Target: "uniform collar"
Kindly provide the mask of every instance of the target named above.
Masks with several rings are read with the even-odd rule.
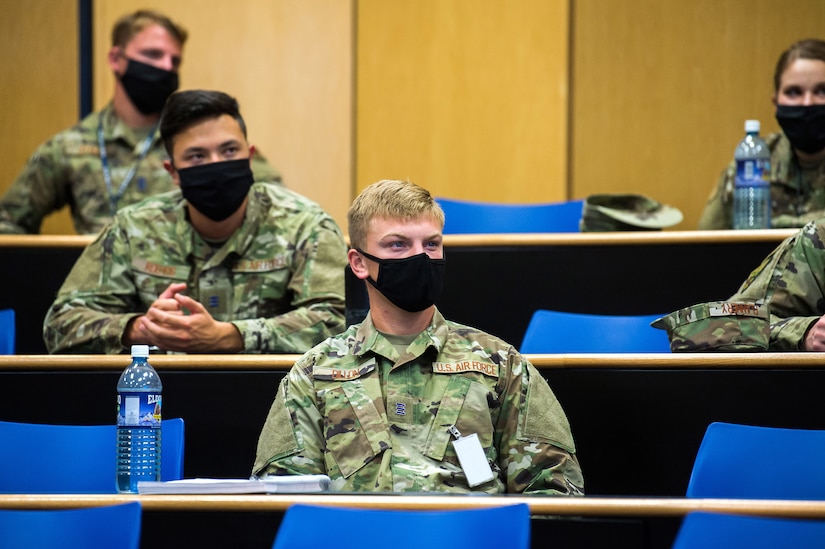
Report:
[[[371,318],[371,313],[368,313],[364,320],[358,328],[355,335],[355,343],[352,354],[361,357],[369,353],[374,353],[396,361],[400,356],[393,346],[376,328]],[[415,357],[423,355],[428,349],[434,348],[439,354],[446,343],[449,330],[448,323],[436,307],[432,319],[428,327],[417,336],[409,348],[411,354]]]
[[[147,130],[135,130],[118,117],[114,109],[112,101],[98,114],[102,118],[104,138],[107,142],[121,140],[133,147],[137,147],[147,135]],[[159,141],[159,125],[156,125],[154,131],[153,146]]]

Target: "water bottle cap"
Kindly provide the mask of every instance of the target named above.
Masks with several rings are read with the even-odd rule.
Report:
[[[746,133],[750,133],[759,132],[761,128],[760,120],[746,120],[744,128]]]
[[[133,357],[149,357],[149,345],[132,345],[131,349],[131,353]]]

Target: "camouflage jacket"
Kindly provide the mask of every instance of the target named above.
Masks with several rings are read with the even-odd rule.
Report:
[[[123,182],[140,157],[147,133],[132,129],[118,118],[110,104],[100,112],[91,114],[74,126],[57,134],[38,148],[0,201],[0,233],[21,234],[38,234],[45,216],[69,204],[75,229],[78,234],[95,234],[111,219],[109,193],[105,182],[98,142],[98,125],[102,122],[107,161],[111,174],[113,195],[117,195]],[[117,202],[118,208],[135,203],[147,197],[174,189],[174,183],[162,163],[168,158],[156,129],[145,156],[137,165],[137,169]],[[280,175],[256,152],[251,162],[256,181],[280,182]]]
[[[195,232],[187,219],[184,199],[178,190],[155,196],[118,212],[114,220],[80,255],[44,320],[44,341],[50,353],[122,353],[121,337],[129,320],[145,312],[161,292],[172,282],[187,282],[187,295],[201,302],[218,321],[231,321],[241,333],[246,353],[269,352],[301,353],[344,328],[344,270],[346,262],[346,247],[338,225],[317,204],[279,185],[257,183],[251,187],[245,222],[221,247],[214,248]]]
[[[773,228],[785,228],[802,227],[805,223],[825,216],[825,161],[813,168],[803,169],[799,166],[788,139],[781,133],[775,133],[767,136],[765,140],[771,152],[771,186],[772,216],[771,223]],[[733,196],[736,168],[734,160],[721,175],[718,183],[711,195],[700,218],[698,229],[732,229]]]
[[[253,474],[329,474],[334,490],[384,492],[425,491],[508,493],[531,492],[574,495],[583,495],[583,479],[568,421],[555,395],[535,368],[509,345],[495,337],[444,319],[437,310],[429,327],[416,337],[403,355],[373,326],[370,315],[360,324],[310,350],[293,367],[281,383],[259,439]],[[464,437],[476,432],[496,478],[471,490],[460,466],[447,429],[454,424]]]
[[[730,300],[763,301],[768,304],[770,315],[770,329],[769,350],[790,351],[800,350],[808,328],[825,313],[825,220],[818,222],[810,222],[797,233],[789,237],[776,248],[749,277]]]

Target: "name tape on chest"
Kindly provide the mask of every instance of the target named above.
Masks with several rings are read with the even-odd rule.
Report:
[[[172,265],[164,265],[141,258],[134,258],[132,261],[132,267],[139,272],[166,278],[180,279],[185,280],[188,276],[189,268],[185,267],[180,267]]]
[[[233,272],[240,272],[253,273],[256,272],[266,272],[281,269],[287,266],[287,258],[284,256],[278,256],[270,259],[240,260],[236,261],[233,266]]]
[[[370,360],[353,368],[332,368],[328,367],[314,366],[312,372],[312,377],[317,380],[328,381],[345,381],[359,378],[375,370],[377,365],[375,359]]]
[[[432,362],[433,373],[448,374],[473,372],[477,372],[492,377],[499,377],[499,366],[496,364],[478,361],[462,361],[453,363],[447,362]]]

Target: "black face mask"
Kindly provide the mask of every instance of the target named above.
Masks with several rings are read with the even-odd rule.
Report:
[[[794,148],[809,154],[817,153],[825,148],[825,105],[795,106],[777,105],[776,112],[776,118],[783,131],[788,138]]]
[[[253,176],[248,158],[211,163],[191,167],[178,170],[180,181],[180,187],[184,198],[197,210],[213,221],[223,221],[238,210],[246,197],[253,182]]]
[[[125,72],[119,78],[128,96],[137,109],[145,115],[158,113],[163,109],[166,99],[179,87],[178,72],[164,70],[142,62],[127,58],[128,64]]]
[[[432,259],[425,253],[399,259],[382,259],[357,249],[363,256],[379,264],[378,278],[376,282],[370,277],[366,279],[387,298],[391,303],[408,312],[419,312],[431,306],[440,296],[442,291],[445,268],[445,259]]]

